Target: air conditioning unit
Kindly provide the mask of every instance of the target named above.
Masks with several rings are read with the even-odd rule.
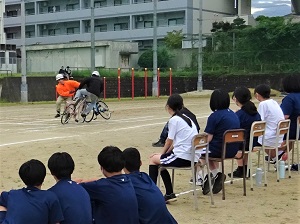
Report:
[[[48,29],[47,28],[47,25],[43,25],[42,28],[44,30]]]
[[[139,16],[138,15],[137,20],[140,22],[144,21],[144,17],[143,16]]]

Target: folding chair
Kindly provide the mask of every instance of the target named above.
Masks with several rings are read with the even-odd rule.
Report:
[[[265,149],[269,151],[270,153],[270,150],[275,150],[276,152],[276,159],[277,157],[278,158],[279,140],[282,135],[286,134],[286,140],[285,144],[280,147],[286,147],[287,149],[287,154],[288,168],[288,172],[289,178],[291,178],[290,165],[290,158],[289,153],[290,155],[289,148],[289,133],[290,119],[285,119],[287,120],[282,120],[278,122],[276,133],[276,145],[272,146],[265,146]],[[277,182],[279,182],[279,164],[278,159],[277,158],[276,165],[277,177]],[[267,158],[269,159],[268,164],[268,169],[267,169],[269,172],[270,160],[270,156]],[[260,153],[258,153],[258,167],[259,165]],[[263,153],[262,153],[263,155],[265,154]]]
[[[300,173],[299,156],[299,141],[298,137],[299,139],[300,125],[300,116],[298,116],[297,119],[297,123],[296,138],[295,140],[290,140],[291,143],[292,141],[292,165],[294,162],[294,156],[295,150],[295,146],[294,142],[296,142],[296,146],[297,152],[296,150],[297,161],[298,169],[298,173]]]
[[[199,162],[195,163],[194,160],[196,153],[199,153],[204,154],[205,152],[206,158],[206,162],[208,162],[209,145],[208,144],[208,135],[205,133],[201,134],[198,134],[193,137],[192,141],[191,158],[192,158],[191,162],[191,166],[187,167],[171,167],[160,165],[158,171],[158,177],[157,186],[160,187],[160,174],[162,169],[172,169],[172,185],[174,189],[174,174],[176,169],[181,170],[191,170],[193,182],[193,186],[194,204],[196,211],[198,208],[197,196],[196,183],[196,179],[195,175],[196,169],[197,166],[201,166]],[[210,172],[208,166],[207,167],[207,171],[209,179],[210,186],[211,204],[214,205],[212,190],[210,176]]]
[[[245,141],[246,143],[245,136],[245,129],[232,129],[225,131],[223,135],[222,149],[222,153],[221,158],[217,158],[209,157],[208,159],[213,161],[220,162],[221,162],[222,168],[222,174],[225,175],[224,170],[224,161],[227,160],[231,159],[232,161],[235,159],[243,159],[244,161],[245,147]],[[225,158],[227,148],[227,144],[231,144],[229,143],[241,143],[243,144],[240,157],[235,156],[231,158]],[[246,187],[245,172],[245,168],[243,163],[243,195],[246,196]],[[224,182],[222,182],[222,199],[225,200],[225,189]],[[232,176],[231,183],[233,183],[233,175],[230,176]]]
[[[250,179],[251,189],[253,192],[253,179],[252,174],[253,176],[252,157],[252,153],[256,152],[260,150],[261,150],[263,153],[265,148],[264,143],[265,132],[266,122],[264,121],[256,121],[252,123],[252,124],[250,132],[249,145],[249,151],[245,153],[248,153],[248,167],[247,176],[249,173]],[[258,136],[262,136],[262,146],[258,147],[253,147],[253,141],[255,137],[260,137]],[[265,161],[263,158],[263,165],[264,171],[263,169],[264,175],[264,185],[267,186],[267,180],[265,166]]]

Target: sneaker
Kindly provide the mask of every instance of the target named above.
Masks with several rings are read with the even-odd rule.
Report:
[[[60,114],[58,112],[55,116],[55,118],[61,117],[60,116]]]
[[[159,140],[158,142],[152,143],[152,146],[155,147],[164,147],[164,143]]]
[[[291,171],[298,171],[298,164],[294,163],[296,164],[292,164],[291,167]]]
[[[209,187],[209,183],[208,174],[207,174],[204,179],[204,182],[202,186],[202,191],[203,195],[205,195],[209,193],[210,191]],[[211,186],[215,185],[214,184],[214,179],[212,174],[210,174],[211,176]]]
[[[83,113],[80,115],[84,118],[88,115],[85,114]]]
[[[204,182],[201,176],[200,178],[198,175],[198,179],[196,181],[196,186],[203,186],[203,182]],[[191,184],[193,184],[193,179],[191,178],[189,182]]]
[[[165,194],[164,197],[166,203],[172,202],[177,200],[177,198],[175,194],[176,193],[172,193],[169,195]]]
[[[243,171],[242,167],[238,168],[240,167],[236,168],[237,169],[233,171],[233,178],[243,178]],[[245,171],[247,174],[247,167],[245,167]],[[228,173],[228,176],[231,177],[231,173]]]
[[[271,158],[269,163],[272,164],[276,164],[276,160],[277,161],[275,157],[273,158]],[[279,161],[285,152],[282,152],[282,153],[278,155],[278,161]],[[265,156],[265,161],[268,162],[269,156]]]
[[[215,194],[219,193],[222,189],[222,181],[223,183],[226,179],[226,175],[221,173],[222,172],[218,172],[215,178],[215,179],[212,191],[213,191],[213,194]]]

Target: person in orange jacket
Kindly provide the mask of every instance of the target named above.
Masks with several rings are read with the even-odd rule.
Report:
[[[63,74],[57,74],[56,76],[56,80],[58,83],[56,86],[56,90],[58,94],[58,96],[56,102],[56,108],[57,114],[55,115],[55,119],[56,118],[60,117],[60,110],[62,102],[71,101],[74,94],[77,88],[79,87],[80,83],[74,80],[66,80]]]

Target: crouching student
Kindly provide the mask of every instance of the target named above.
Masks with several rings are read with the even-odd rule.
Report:
[[[142,165],[139,151],[135,148],[128,148],[123,151],[123,155],[125,160],[125,166],[124,171],[128,176],[131,180],[134,188],[138,203],[139,219],[139,224],[157,224],[161,223],[168,224],[173,224],[177,223],[173,217],[168,210],[166,206],[165,200],[159,188],[157,187],[149,176],[149,175],[143,172],[140,172],[140,166]]]
[[[23,182],[25,183],[26,187],[19,189],[15,190],[11,190],[7,192],[2,192],[0,198],[0,206],[6,207],[7,211],[3,223],[29,224],[55,224],[60,223],[64,219],[59,201],[56,195],[52,192],[41,189],[42,184],[46,175],[46,168],[43,163],[37,160],[33,159],[22,164],[19,170],[19,175]]]
[[[90,199],[89,195],[83,187],[79,185],[75,182],[71,180],[71,174],[73,173],[75,165],[73,159],[68,153],[64,152],[57,152],[50,157],[48,161],[48,167],[50,171],[57,183],[52,187],[48,190],[56,194],[60,202],[64,217],[64,221],[60,224],[92,224],[92,213]]]
[[[98,161],[101,171],[106,178],[102,178],[95,181],[87,182],[83,181],[81,184],[86,190],[90,196],[93,206],[93,210],[94,212],[93,217],[96,224],[138,224],[139,222],[137,198],[132,183],[128,176],[122,173],[125,163],[122,151],[118,147],[112,146],[105,146],[98,156]]]

